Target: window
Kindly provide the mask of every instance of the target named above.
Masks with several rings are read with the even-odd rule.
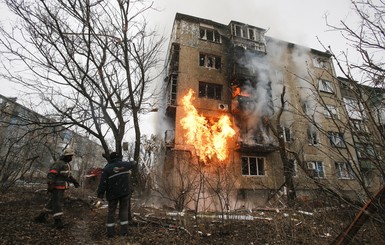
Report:
[[[324,58],[318,57],[314,57],[313,60],[313,65],[318,68],[323,68],[323,69],[327,68],[327,64],[328,64],[327,60]]]
[[[362,106],[356,99],[344,97],[343,99],[349,118],[352,119],[362,120],[364,117],[363,112],[361,108],[363,108]]]
[[[297,176],[297,164],[295,160],[293,159],[289,159],[289,165],[292,166],[292,176],[295,177]]]
[[[346,146],[344,138],[344,134],[343,133],[333,132],[328,132],[328,137],[332,146],[336,147],[345,148]]]
[[[308,132],[308,141],[309,145],[318,145],[320,142],[318,131],[312,126],[311,125],[308,129],[307,134]]]
[[[265,158],[261,157],[242,157],[242,175],[259,176],[264,176],[265,174]]]
[[[355,143],[355,148],[357,153],[357,157],[360,159],[370,159],[374,157],[375,157],[375,152],[374,148],[371,144],[367,143],[368,144],[360,143]]]
[[[334,88],[332,82],[327,80],[320,79],[318,83],[319,86],[319,90],[323,92],[332,93],[334,93]]]
[[[245,31],[241,25],[233,24],[232,25],[232,35],[239,37],[242,37],[247,38]]]
[[[221,36],[218,31],[212,29],[202,28],[201,26],[200,31],[200,38],[203,40],[211,41],[212,42],[221,43]]]
[[[354,173],[350,163],[341,162],[337,162],[335,163],[337,178],[340,179],[354,179]]]
[[[352,124],[354,130],[358,132],[368,132],[367,126],[365,125],[364,121],[360,120],[356,120],[352,119],[353,120],[350,120],[351,125]]]
[[[292,141],[291,134],[291,129],[287,127],[283,127],[282,125],[282,130],[285,143],[286,142],[290,142]]]
[[[249,28],[248,31],[249,39],[254,40],[256,40],[255,35],[254,29]]]
[[[311,162],[307,162],[307,166],[309,170],[313,170],[312,175],[313,173],[313,177],[319,178],[323,178],[325,177],[324,166],[322,161],[313,161]]]
[[[200,54],[199,59],[199,65],[202,67],[217,69],[220,69],[221,67],[221,57],[212,55],[204,54]]]
[[[201,82],[199,82],[199,97],[201,98],[205,97],[206,98],[212,99],[221,100],[222,96],[221,97],[222,91],[222,85],[209,83]]]
[[[339,117],[338,112],[336,106],[328,105],[327,104],[324,110],[324,116],[327,118],[331,118],[338,119]]]

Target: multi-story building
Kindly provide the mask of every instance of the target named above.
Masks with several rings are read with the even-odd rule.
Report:
[[[272,200],[276,193],[285,193],[285,179],[283,159],[292,164],[292,175],[297,197],[307,199],[318,194],[317,190],[326,188],[353,198],[360,196],[360,184],[355,174],[361,170],[356,154],[352,132],[347,127],[350,119],[335,72],[330,53],[320,51],[269,37],[265,29],[232,20],[228,25],[204,19],[177,13],[175,19],[171,36],[167,61],[165,112],[169,121],[165,136],[167,149],[164,170],[169,186],[183,193],[190,192],[191,200],[206,199],[198,205],[203,209],[218,208],[220,196],[228,196],[224,203],[231,207],[263,205]],[[206,149],[217,149],[215,144],[211,146],[209,140],[198,139],[194,137],[207,129],[209,133],[218,129],[217,123],[223,115],[229,117],[234,134],[222,140],[226,142],[226,156],[224,160],[216,154],[202,157],[205,153],[200,149],[203,145]],[[194,100],[190,102],[205,125],[196,131],[195,124],[184,125],[189,115],[188,109],[184,104],[189,91],[193,91]],[[215,176],[212,165],[230,172],[232,178],[216,178],[216,184],[203,182]],[[218,189],[228,192],[229,195],[218,195]],[[202,196],[219,196],[216,201],[212,197],[209,201]],[[197,181],[192,175],[200,176],[211,173]],[[285,156],[279,150],[284,147]],[[188,181],[197,183],[188,185]]]
[[[87,138],[80,135],[73,131],[66,128],[51,118],[46,117],[18,103],[16,98],[10,98],[0,95],[0,176],[2,185],[12,184],[11,182],[21,178],[28,179],[34,177],[41,176],[45,178],[48,167],[53,160],[59,157],[63,149],[70,147],[74,148],[76,153],[72,162],[74,176],[78,178],[85,174],[88,169],[92,167],[103,166],[104,162],[102,155],[103,150],[101,146]]]

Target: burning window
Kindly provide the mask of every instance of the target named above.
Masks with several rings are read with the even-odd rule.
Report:
[[[254,157],[244,156],[240,159],[242,159],[242,175],[259,176],[264,176],[265,174],[265,158],[261,157]]]
[[[334,90],[333,83],[330,81],[322,79],[321,79],[318,81],[319,91],[324,92],[330,93],[334,93]]]
[[[200,30],[200,39],[213,42],[220,43],[222,42],[221,37],[221,36],[218,31],[212,29],[204,28],[201,27]]]
[[[331,118],[338,119],[339,117],[338,112],[336,106],[330,105],[326,105],[324,111],[324,116],[327,118]]]
[[[345,148],[346,146],[345,142],[344,135],[343,133],[335,132],[328,132],[328,137],[332,146],[336,147]]]
[[[202,98],[207,98],[212,99],[221,100],[222,96],[222,85],[209,83],[201,82],[199,82],[199,97]]]
[[[350,163],[342,162],[336,162],[335,164],[337,177],[340,179],[354,179],[354,173],[352,167]]]
[[[199,65],[202,67],[217,69],[220,69],[221,67],[221,57],[207,54],[200,54],[199,59]]]

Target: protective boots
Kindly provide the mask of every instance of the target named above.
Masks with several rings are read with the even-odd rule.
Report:
[[[107,237],[110,238],[114,237],[115,233],[115,228],[113,227],[107,227]]]
[[[126,223],[125,225],[121,225],[120,228],[120,235],[123,236],[127,236],[128,234],[128,226]]]
[[[47,221],[48,215],[48,214],[43,212],[41,213],[36,217],[34,219],[35,222],[38,223],[45,223]]]
[[[64,227],[64,225],[61,219],[60,218],[56,218],[55,220],[54,218],[54,227],[57,229],[63,229]]]

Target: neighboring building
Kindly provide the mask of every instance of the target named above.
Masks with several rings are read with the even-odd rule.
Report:
[[[233,180],[231,194],[232,198],[224,201],[232,209],[245,206],[250,207],[267,204],[278,193],[283,193],[284,180],[282,159],[277,147],[279,142],[269,127],[268,120],[275,128],[278,118],[287,150],[298,154],[303,162],[302,166],[297,166],[295,156],[289,154],[290,160],[295,165],[293,175],[298,198],[306,199],[314,197],[321,185],[330,184],[335,190],[353,198],[360,198],[359,184],[353,172],[361,171],[355,152],[352,132],[340,129],[349,124],[349,117],[342,102],[344,99],[334,69],[330,54],[272,38],[265,35],[267,30],[233,20],[227,25],[204,19],[177,13],[175,19],[171,36],[166,68],[166,112],[169,127],[164,134],[167,148],[164,166],[164,174],[170,186],[184,188],[187,180],[180,175],[186,175],[191,169],[204,174],[211,162],[218,161],[213,158],[204,163],[196,155],[198,145],[187,143],[186,132],[180,122],[186,115],[182,105],[182,99],[192,88],[196,98],[193,103],[199,114],[207,118],[208,124],[216,122],[221,115],[228,115],[237,134],[228,141],[228,155],[225,161],[227,168],[231,170]],[[218,201],[215,201],[215,191],[210,191],[207,184],[203,187],[198,183],[189,187],[190,193],[198,190],[204,194],[193,193],[192,196],[214,196],[211,200],[199,204],[201,210],[218,208]],[[281,116],[277,118],[279,112],[282,107],[281,98],[285,86],[285,106]]]
[[[83,176],[89,168],[103,166],[104,160],[102,157],[102,147],[98,144],[78,134],[59,125],[59,122],[56,127],[48,127],[44,125],[54,125],[54,120],[43,116],[27,108],[16,102],[16,98],[8,98],[0,95],[0,156],[1,166],[0,173],[1,183],[5,183],[17,179],[21,177],[27,179],[34,177],[45,177],[49,166],[53,161],[59,157],[63,149],[67,147],[71,147],[75,149],[76,154],[72,162],[73,173],[76,178]]]

